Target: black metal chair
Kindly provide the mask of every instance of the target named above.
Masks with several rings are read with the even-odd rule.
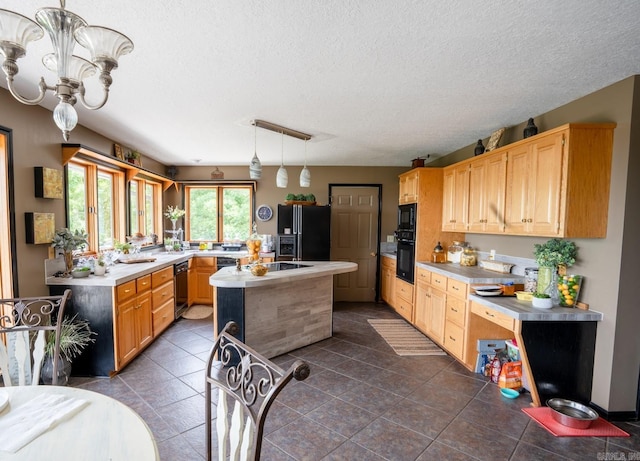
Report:
[[[45,354],[45,348],[48,340],[47,333],[54,335],[52,384],[57,385],[57,373],[60,360],[60,335],[65,305],[71,294],[71,290],[67,289],[62,295],[42,297],[29,297],[0,299],[0,369],[5,387],[16,385],[38,385],[40,381],[40,373]]]
[[[218,387],[218,396],[216,418],[216,428],[219,460],[253,459],[259,461],[264,427],[268,411],[277,396],[293,377],[300,382],[309,376],[310,368],[303,360],[297,360],[285,371],[250,348],[233,336],[240,330],[236,322],[228,322],[218,336],[209,356],[205,372],[205,404],[207,460],[212,461],[212,387]],[[229,399],[233,404],[233,409],[229,405]]]

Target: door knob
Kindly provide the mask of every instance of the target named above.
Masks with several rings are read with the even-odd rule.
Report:
[[[374,257],[378,255],[377,254],[376,252],[372,252],[371,251],[370,256]]]

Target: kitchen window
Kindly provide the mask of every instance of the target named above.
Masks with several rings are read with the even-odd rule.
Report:
[[[162,188],[160,183],[144,179],[135,179],[130,181],[129,186],[129,213],[130,235],[134,235],[138,233],[148,237],[153,234],[160,235],[162,227]],[[146,244],[152,244],[151,239]]]
[[[189,241],[203,241],[220,242],[234,240],[246,240],[252,231],[253,216],[254,187],[250,185],[213,185],[185,186],[185,208],[186,212],[185,239]]]
[[[89,252],[94,252],[112,249],[116,241],[124,241],[125,237],[124,215],[124,172],[85,161],[75,159],[67,164],[67,227],[71,230],[85,230],[89,236]]]

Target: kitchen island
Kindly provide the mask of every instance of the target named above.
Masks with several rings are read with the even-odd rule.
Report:
[[[333,275],[356,271],[357,263],[338,261],[317,262],[313,261],[266,263],[269,270],[265,276],[253,276],[246,267],[239,271],[234,267],[228,267],[220,270],[210,277],[210,284],[215,287],[214,308],[214,328],[217,334],[229,320],[235,320],[240,327],[238,338],[268,359],[301,347],[332,337],[333,285]]]

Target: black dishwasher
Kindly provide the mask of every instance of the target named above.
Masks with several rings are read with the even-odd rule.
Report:
[[[180,318],[183,313],[188,307],[188,260],[174,265],[175,287],[175,319]]]

